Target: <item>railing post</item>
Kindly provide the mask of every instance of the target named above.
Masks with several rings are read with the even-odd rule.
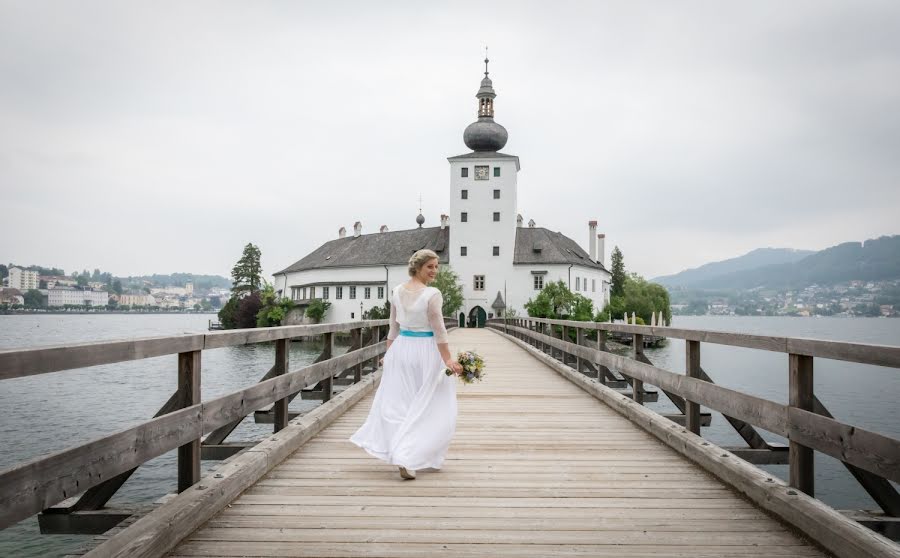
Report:
[[[324,344],[322,361],[332,358],[334,353],[334,332],[328,332],[323,334],[323,340]],[[333,392],[333,375],[330,375],[321,381],[323,393],[323,403],[328,401],[331,399]]]
[[[354,346],[353,341],[360,351],[363,347],[363,342],[362,327],[351,329],[351,346]],[[361,381],[362,373],[362,362],[361,362],[353,367],[354,377],[354,383],[357,383]]]
[[[632,358],[636,361],[640,362],[640,358],[643,354],[643,334],[634,333],[633,336],[633,345]],[[632,382],[633,400],[637,403],[643,405],[643,382],[636,378],[632,378]]]
[[[790,353],[789,358],[789,406],[814,412],[813,365],[813,357]],[[789,483],[791,487],[798,489],[812,497],[814,496],[814,453],[812,449],[790,440],[789,447]]]
[[[289,370],[290,339],[280,339],[275,341],[275,361],[273,373],[273,377],[286,374]],[[277,432],[287,427],[289,419],[288,409],[289,401],[289,396],[276,400],[273,406],[274,416],[274,423],[273,432]]]
[[[200,386],[201,382],[201,351],[191,351],[178,354],[178,378],[179,408],[184,408],[199,404],[201,400]],[[177,453],[178,483],[178,491],[182,492],[200,480],[200,446],[201,442],[200,437],[179,447]]]
[[[686,361],[685,372],[686,376],[699,379],[701,367],[700,364],[700,341],[686,340]],[[700,436],[700,405],[685,398],[685,404],[686,428],[691,432]]]
[[[372,328],[373,332],[373,344],[377,344],[381,342],[381,327]],[[378,355],[373,360],[373,364],[372,366],[373,370],[378,370]]]
[[[569,343],[569,339],[568,332],[569,328],[566,326],[561,326],[560,340],[565,343]],[[561,362],[565,365],[567,365],[567,361],[569,354],[565,349],[561,349]],[[562,346],[565,347],[565,345]]]
[[[576,344],[580,346],[584,344],[584,329],[579,327],[580,328],[576,328]],[[576,369],[580,374],[582,370],[582,358],[576,354]]]
[[[605,352],[606,348],[607,333],[606,330],[597,329],[597,350]],[[604,366],[598,362],[595,365],[597,369],[597,380],[604,385],[606,385],[606,378],[604,374]]]

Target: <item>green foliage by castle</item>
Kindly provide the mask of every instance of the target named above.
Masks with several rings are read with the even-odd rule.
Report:
[[[260,298],[263,305],[257,314],[256,327],[271,327],[280,326],[284,318],[293,306],[293,302],[289,298],[277,296],[273,285],[266,284],[264,289],[260,293]]]
[[[443,266],[439,270],[430,286],[437,288],[441,292],[443,300],[442,311],[442,316],[453,316],[463,305],[463,292],[458,277],[449,266]]]
[[[376,306],[364,311],[362,316],[364,320],[375,320],[388,319],[390,316],[390,301],[385,301],[384,306]]]
[[[582,295],[574,293],[570,290],[563,280],[547,283],[537,295],[524,304],[528,316],[553,319],[564,319],[582,321],[591,321],[593,314],[593,302]]]
[[[322,320],[331,304],[330,302],[318,298],[311,301],[311,302],[305,311],[305,316],[317,323]]]
[[[650,323],[652,314],[662,312],[663,319],[666,324],[671,322],[672,311],[668,291],[661,285],[649,282],[639,275],[633,273],[626,276],[623,286],[623,294],[619,296],[611,296],[610,301],[596,317],[597,321],[605,321],[609,319],[620,319],[625,313],[630,317],[633,313],[645,323]]]

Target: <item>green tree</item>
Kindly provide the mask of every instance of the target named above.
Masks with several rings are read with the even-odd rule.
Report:
[[[443,300],[442,311],[442,316],[453,316],[463,305],[463,291],[458,277],[448,265],[440,268],[431,285],[436,288],[441,292]]]
[[[8,276],[8,267],[5,265],[0,264],[0,281]]]
[[[623,254],[616,245],[611,255],[611,280],[610,293],[611,297],[620,296],[624,294],[625,285],[627,278],[625,270]]]
[[[542,290],[533,298],[526,302],[524,306],[529,316],[534,317],[557,319],[561,319],[570,315],[576,302],[575,294],[571,292],[564,281],[560,280],[546,284]]]
[[[111,286],[112,290],[115,294],[120,295],[124,292],[123,289],[121,281],[119,279],[115,279],[114,281],[113,279]]]
[[[218,313],[218,318],[224,329],[232,329],[237,328],[236,315],[238,304],[238,298],[231,297]]]
[[[601,320],[607,320],[610,316],[614,319],[620,319],[626,312],[630,319],[632,312],[646,323],[650,323],[652,314],[661,312],[666,324],[671,321],[672,311],[668,291],[661,285],[649,282],[639,275],[634,273],[626,276],[623,286],[623,294],[619,296],[612,296],[609,302],[597,316]]]
[[[305,315],[316,323],[320,322],[324,317],[331,304],[330,302],[317,298],[317,299],[312,300],[305,310]]]
[[[260,297],[262,306],[257,314],[256,327],[269,327],[280,326],[282,321],[293,306],[293,302],[289,298],[283,297],[279,298],[276,293],[273,285],[266,284],[264,289],[260,293]]]
[[[262,284],[261,274],[261,266],[260,262],[261,252],[254,244],[248,243],[244,248],[243,252],[241,257],[232,269],[232,290],[233,296],[241,297],[253,292],[259,291]]]
[[[592,321],[593,315],[593,302],[588,298],[579,294],[575,294],[571,314],[568,319],[579,321]]]
[[[37,309],[46,307],[46,303],[43,294],[38,290],[34,289],[30,289],[23,295],[25,308],[33,309]]]
[[[390,301],[385,301],[384,306],[376,306],[371,308],[363,313],[363,320],[375,320],[388,319],[390,316]]]

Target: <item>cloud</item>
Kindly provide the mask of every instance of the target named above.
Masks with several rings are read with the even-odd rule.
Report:
[[[14,262],[108,270],[121,275],[179,270],[227,275],[246,241],[260,245],[266,272],[284,268],[359,219],[368,232],[383,224],[394,230],[413,227],[420,194],[428,225],[448,209],[447,157],[464,152],[462,131],[474,118],[483,44],[490,44],[498,121],[511,132],[506,152],[520,155],[519,200],[522,215],[587,244],[586,221],[598,218],[609,248],[620,245],[630,269],[654,277],[765,246],[813,248],[897,232],[900,127],[900,5],[874,1],[849,5],[840,2],[627,4],[464,3],[444,6],[415,4],[211,3],[58,3],[51,11],[24,1],[0,5],[0,186],[5,218],[0,257]]]

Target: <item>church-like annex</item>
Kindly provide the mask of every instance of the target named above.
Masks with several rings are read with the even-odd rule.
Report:
[[[361,321],[364,313],[374,307],[383,306],[392,286],[408,280],[407,261],[416,250],[427,248],[437,252],[442,266],[449,266],[458,276],[463,289],[464,305],[455,315],[461,325],[482,327],[487,318],[505,316],[511,309],[519,316],[527,315],[523,305],[549,283],[561,280],[574,292],[593,300],[595,311],[602,309],[609,297],[610,274],[604,266],[604,234],[597,234],[597,221],[588,222],[588,250],[564,235],[536,225],[532,219],[526,226],[517,210],[517,174],[520,169],[519,157],[499,152],[509,140],[507,130],[494,120],[494,101],[496,96],[485,58],[485,73],[477,93],[477,120],[465,128],[463,139],[470,153],[449,157],[450,171],[449,215],[441,215],[439,227],[423,227],[425,219],[421,214],[417,217],[418,228],[389,232],[385,226],[378,233],[362,234],[361,222],[355,222],[352,236],[341,226],[338,236],[274,275],[276,291],[293,300],[298,309],[289,316],[288,323],[302,323],[301,311],[314,299],[321,298],[331,303],[323,322]]]

